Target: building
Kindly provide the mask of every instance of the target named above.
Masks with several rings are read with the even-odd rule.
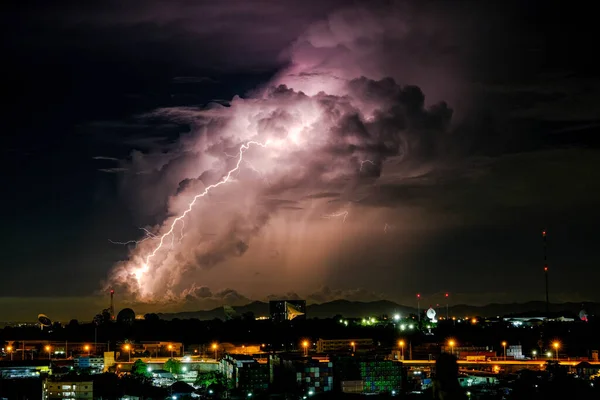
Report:
[[[301,361],[296,361],[294,366],[296,370],[296,382],[304,391],[310,395],[323,392],[329,392],[333,390],[333,363],[327,359],[322,360],[310,359],[306,359]]]
[[[341,391],[344,393],[348,393],[359,394],[363,392],[364,385],[364,381],[360,380],[356,380],[358,381],[342,381],[341,384]]]
[[[271,318],[274,322],[282,322],[287,320],[300,319],[306,319],[306,300],[276,300],[269,302],[269,310]]]
[[[146,341],[143,341],[139,343],[132,344],[132,356],[141,354],[150,357],[170,357],[172,354],[175,358],[183,355],[183,344],[179,342]]]
[[[92,356],[81,356],[73,358],[73,368],[81,370],[88,370],[92,373],[102,373],[104,369],[104,357]]]
[[[43,384],[43,400],[49,400],[54,399],[58,400],[71,399],[80,400],[88,399],[93,400],[93,381],[81,381],[77,382],[73,381],[67,381],[46,379]]]
[[[319,339],[317,342],[317,353],[324,353],[338,351],[351,351],[355,352],[360,349],[373,348],[373,339]]]
[[[333,390],[333,363],[328,357],[310,357],[302,356],[297,353],[281,353],[270,355],[269,362],[271,387],[278,392],[295,392],[297,395],[301,393],[310,395],[322,392],[328,392]]]
[[[250,393],[264,391],[268,390],[270,377],[268,362],[263,361],[259,361],[250,356],[242,355],[237,355],[227,354],[221,359],[220,366],[220,371],[225,378],[230,389],[236,389],[245,393]]]
[[[18,360],[16,361],[0,361],[0,379],[10,379],[33,378],[39,378],[41,375],[50,374],[50,360],[26,360],[24,361]]]
[[[511,345],[507,347],[506,352],[506,356],[513,359],[523,359],[525,358],[523,354],[522,347],[522,345]]]
[[[385,392],[390,393],[394,391],[398,391],[402,388],[403,372],[402,363],[397,361],[371,359],[373,360],[363,360],[359,361],[359,368],[363,383],[363,391],[366,393],[380,393]]]
[[[252,355],[257,354],[265,352],[264,351],[263,347],[259,344],[237,345],[237,346],[231,343],[220,343],[220,347],[223,352],[229,354],[233,354]]]

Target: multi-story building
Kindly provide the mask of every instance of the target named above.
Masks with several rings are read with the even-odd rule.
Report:
[[[285,354],[281,353],[271,355],[269,360],[270,370],[270,380],[275,390],[281,391],[292,392],[315,393],[332,391],[333,387],[333,363],[326,357],[305,357],[295,353]]]
[[[269,311],[271,316],[271,320],[275,322],[282,322],[287,320],[302,319],[306,319],[306,300],[276,300],[269,302]]]
[[[93,381],[79,381],[79,382],[63,380],[53,380],[49,378],[43,381],[43,400],[62,400],[67,399],[80,400],[93,399]]]
[[[104,369],[104,357],[92,356],[82,356],[73,358],[73,368],[81,370],[88,370],[92,373],[102,373]]]
[[[356,351],[359,349],[373,348],[373,339],[319,339],[317,342],[317,353],[324,353],[338,351]]]
[[[382,360],[373,359],[369,360],[363,360],[359,361],[359,368],[363,383],[363,391],[366,393],[372,393],[391,392],[400,390],[402,386],[403,374],[403,367],[401,362],[389,360]]]
[[[269,366],[267,362],[263,361],[259,361],[250,356],[242,355],[235,355],[227,354],[221,359],[220,366],[220,371],[224,376],[230,389],[236,389],[248,393],[267,390],[269,386]]]
[[[329,392],[333,390],[333,363],[327,359],[318,360],[312,359],[308,359],[295,362],[296,376],[296,383],[308,393],[314,393]]]

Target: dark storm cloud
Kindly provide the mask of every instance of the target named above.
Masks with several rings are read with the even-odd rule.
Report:
[[[358,190],[371,190],[371,180],[364,181],[363,163],[367,160],[380,171],[380,164],[390,157],[398,157],[408,171],[415,165],[435,160],[441,155],[439,144],[447,131],[452,112],[444,103],[426,107],[424,94],[416,86],[400,86],[391,78],[375,81],[362,77],[348,82],[348,94],[341,96],[320,93],[310,96],[282,85],[267,89],[263,98],[234,99],[228,108],[218,107],[204,110],[174,109],[156,114],[181,121],[186,119],[193,129],[166,157],[169,161],[155,168],[157,182],[181,176],[175,191],[163,192],[164,186],[156,185],[152,188],[163,204],[170,203],[169,215],[179,215],[189,208],[189,199],[209,186],[221,181],[236,165],[240,166],[233,176],[236,182],[226,186],[225,204],[199,202],[193,207],[210,213],[210,217],[197,211],[189,214],[177,244],[161,263],[154,262],[152,269],[169,271],[169,280],[164,280],[156,275],[152,282],[141,286],[155,296],[175,289],[181,283],[181,274],[195,268],[212,268],[232,258],[246,255],[251,243],[278,211],[284,209],[302,210],[301,200],[329,199],[325,204],[310,206],[321,216],[330,214],[329,207],[334,197],[346,199]],[[118,265],[113,276],[115,283],[124,282],[130,284],[137,268],[134,262]],[[271,144],[248,153],[243,160],[239,160],[239,145],[250,140],[259,140]],[[198,237],[197,231],[185,227],[197,225],[212,226],[214,217],[220,232],[213,238]],[[167,220],[158,230],[158,235],[174,236],[173,223]],[[136,259],[156,244],[145,242],[132,252],[132,260]],[[139,167],[134,157],[131,170],[145,169],[144,156],[140,152]],[[196,179],[188,175],[203,164],[205,168]],[[333,215],[347,215],[347,211],[335,211]],[[344,188],[344,195],[340,196],[336,190]],[[157,196],[145,196],[145,202]],[[260,158],[252,157],[263,152]]]
[[[156,61],[163,67],[167,66],[163,60],[177,61],[181,65],[201,67],[206,70],[227,69],[272,68],[281,64],[279,53],[315,19],[324,16],[342,2],[300,1],[287,2],[230,0],[226,4],[210,1],[176,1],[166,2],[157,0],[84,2],[65,1],[64,0],[29,8],[27,15],[18,7],[7,10],[13,19],[22,22],[15,26],[23,44],[37,46],[41,43],[52,48],[60,48],[68,45],[82,51],[91,46],[98,52],[128,54],[141,60]],[[38,26],[36,30],[26,29],[31,25]],[[152,51],[161,55],[153,56]]]

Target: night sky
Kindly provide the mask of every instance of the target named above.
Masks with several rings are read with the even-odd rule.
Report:
[[[107,305],[107,288],[115,287],[119,301],[140,310],[193,310],[285,296],[319,302],[340,298],[355,300],[391,299],[411,306],[417,292],[430,303],[441,302],[446,291],[456,303],[480,304],[544,299],[542,230],[548,230],[551,301],[599,301],[597,257],[600,190],[600,84],[596,24],[585,3],[570,2],[562,7],[545,1],[440,1],[418,2],[370,1],[146,1],[57,1],[8,4],[2,17],[2,155],[0,319],[32,320],[40,311],[57,318],[89,319]],[[202,199],[145,269],[142,262],[195,194],[220,180],[236,163],[240,145],[250,140],[267,140],[268,146],[250,148],[232,180]],[[136,246],[113,243],[148,239]]]

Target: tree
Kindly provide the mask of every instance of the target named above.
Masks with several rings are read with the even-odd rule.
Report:
[[[246,311],[248,312],[244,312],[241,316],[242,321],[247,322],[255,321],[255,314],[251,311]]]
[[[195,384],[205,388],[213,386],[220,386],[225,387],[225,377],[220,373],[216,371],[211,371],[207,372],[203,372],[198,374]]]
[[[180,374],[181,372],[182,366],[180,361],[171,358],[166,361],[164,365],[164,369],[172,373],[173,374]]]
[[[146,377],[150,376],[150,374],[148,370],[148,366],[145,362],[140,359],[138,359],[133,363],[132,370],[132,374],[138,376],[142,376]]]
[[[154,313],[148,313],[144,315],[144,318],[146,321],[155,322],[159,321],[160,319],[158,315]]]

